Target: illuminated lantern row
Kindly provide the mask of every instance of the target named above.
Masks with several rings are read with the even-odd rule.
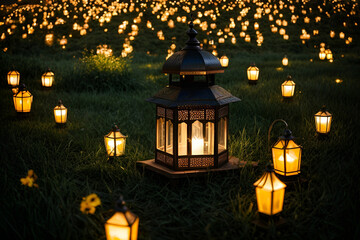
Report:
[[[295,84],[292,80],[292,78],[289,74],[286,81],[282,83],[281,87],[282,95],[285,98],[292,98],[294,96],[295,88]]]
[[[270,216],[280,213],[282,211],[283,207],[285,192],[286,185],[277,178],[274,171],[271,167],[267,167],[266,171],[261,177],[261,178],[254,183],[256,193],[257,203],[259,213],[264,214]]]
[[[121,196],[115,206],[115,213],[105,224],[106,240],[137,240],[139,223],[139,218],[126,207],[125,202]]]
[[[19,86],[20,78],[20,73],[16,71],[11,71],[7,74],[7,78],[8,84],[9,85],[13,87]]]
[[[259,76],[259,70],[255,65],[255,63],[252,63],[250,67],[247,69],[247,73],[248,81],[250,84],[256,84]]]
[[[127,136],[123,135],[120,131],[118,127],[114,123],[113,129],[106,135],[104,137],[105,146],[108,156],[111,157],[121,156],[125,154],[125,148],[126,140]]]
[[[15,95],[14,93],[13,99],[15,110],[16,112],[21,113],[28,113],[31,111],[31,107],[33,100],[33,96],[30,92],[26,90],[26,88],[25,84],[21,84],[18,89],[18,91]]]
[[[283,136],[279,137],[277,142],[273,145],[272,150],[272,155],[274,167],[276,173],[284,176],[288,176],[297,175],[300,173],[301,157],[302,148],[294,142],[292,133],[289,129],[285,129]]]
[[[43,74],[42,77],[42,86],[45,87],[51,87],[53,85],[54,77],[54,73],[49,70]]]
[[[156,104],[156,140],[155,163],[159,164],[176,171],[195,169],[218,168],[228,162],[228,134],[229,112],[229,103],[236,102],[240,100],[233,96],[227,91],[221,87],[215,84],[215,74],[224,72],[219,60],[212,54],[200,48],[200,43],[196,38],[197,33],[193,28],[193,24],[191,21],[187,33],[190,39],[186,42],[186,46],[181,50],[175,53],[167,59],[163,66],[162,72],[169,74],[169,85],[161,90],[148,101]]]
[[[58,104],[54,109],[54,114],[55,122],[60,125],[66,124],[67,118],[67,108],[63,105],[61,100],[59,100]]]
[[[332,118],[332,114],[327,111],[325,106],[323,106],[321,110],[317,113],[315,115],[315,121],[316,131],[320,134],[328,134],[330,131],[331,124]]]

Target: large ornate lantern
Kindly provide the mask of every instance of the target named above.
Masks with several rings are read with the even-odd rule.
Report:
[[[330,131],[331,124],[332,118],[332,114],[327,111],[325,106],[323,106],[319,112],[315,114],[315,121],[316,131],[320,134],[328,134]]]
[[[250,84],[256,84],[259,76],[259,70],[256,66],[255,63],[252,63],[250,67],[247,69],[247,73],[248,81]]]
[[[54,109],[54,114],[55,122],[58,124],[62,125],[66,124],[67,118],[67,108],[63,105],[61,100],[59,100],[58,104]]]
[[[289,74],[286,81],[282,83],[281,87],[282,95],[285,98],[290,98],[294,96],[295,84],[292,80],[292,78]]]
[[[127,136],[123,135],[120,131],[118,127],[114,123],[113,129],[106,135],[104,137],[105,146],[107,153],[109,157],[113,157],[120,156],[125,154],[125,148],[126,140]]]
[[[200,43],[196,38],[197,33],[193,28],[193,24],[191,21],[187,33],[190,38],[183,49],[175,53],[167,59],[163,66],[162,72],[169,74],[169,85],[161,90],[148,101],[156,104],[156,138],[155,163],[165,166],[175,171],[180,171],[194,169],[218,168],[228,162],[228,134],[229,112],[229,103],[236,102],[240,100],[221,87],[215,84],[215,73],[223,73],[224,71],[218,59],[210,53],[200,48]]]
[[[54,73],[49,70],[43,74],[42,77],[42,86],[45,87],[51,87],[53,83],[54,79]]]
[[[21,84],[16,94],[13,95],[13,99],[14,105],[16,112],[21,113],[28,113],[31,111],[31,107],[33,100],[33,96],[30,92],[26,90],[25,84]]]
[[[20,73],[16,71],[10,71],[7,75],[8,86],[9,85],[13,87],[15,87],[19,85],[20,77]]]
[[[115,213],[105,224],[106,240],[136,240],[138,235],[139,218],[133,213],[125,206],[125,202],[121,196],[115,206]]]
[[[277,178],[272,168],[268,167],[265,172],[260,179],[255,182],[254,185],[256,188],[256,192],[257,204],[259,213],[264,214],[268,216],[272,216],[281,212],[283,208],[284,198],[286,185]]]

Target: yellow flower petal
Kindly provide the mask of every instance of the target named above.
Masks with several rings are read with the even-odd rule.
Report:
[[[101,204],[101,201],[97,195],[93,193],[94,194],[91,194],[86,197],[86,201],[90,206],[95,207]]]

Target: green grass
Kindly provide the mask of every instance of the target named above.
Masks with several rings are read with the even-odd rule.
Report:
[[[166,24],[155,20],[154,16],[147,11],[138,29],[143,30],[132,44],[135,50],[131,57],[123,59],[116,56],[109,58],[93,55],[90,51],[100,44],[109,44],[116,54],[121,51],[124,36],[113,35],[122,20],[135,18],[135,12],[120,16],[107,25],[109,33],[105,34],[102,28],[90,21],[93,32],[84,38],[74,34],[65,51],[58,46],[44,47],[43,40],[45,31],[40,31],[23,41],[17,33],[0,43],[1,48],[9,47],[8,52],[0,52],[0,97],[0,156],[2,166],[0,170],[0,230],[3,235],[18,239],[105,239],[104,223],[113,213],[114,202],[123,194],[129,208],[140,217],[139,239],[358,239],[360,235],[359,214],[359,146],[360,97],[358,32],[351,28],[347,30],[354,35],[354,44],[345,47],[342,41],[322,35],[309,41],[308,45],[302,45],[296,35],[287,42],[277,35],[264,31],[265,43],[261,48],[239,39],[235,46],[228,42],[218,47],[219,55],[226,54],[231,61],[224,74],[217,74],[215,82],[243,100],[230,105],[229,143],[231,155],[245,161],[259,161],[258,169],[250,166],[225,174],[209,174],[202,178],[186,179],[173,184],[167,179],[137,168],[136,161],[154,158],[155,134],[155,106],[145,101],[168,84],[167,77],[161,71],[172,36],[176,36],[177,51],[184,45],[186,25],[176,22],[176,29],[168,30]],[[271,158],[268,148],[267,130],[274,119],[283,119],[287,121],[297,143],[303,146],[301,174],[308,182],[294,184],[286,189],[283,216],[289,223],[283,228],[258,229],[250,222],[258,216],[253,183],[260,177]],[[5,76],[14,67],[21,73],[21,80],[35,97],[30,117],[20,119],[14,111],[11,91],[6,84]],[[103,137],[110,131],[113,123],[117,124],[123,134],[127,135],[126,155],[111,161],[107,160]],[[329,138],[319,139],[315,132],[314,115],[325,103],[334,117]],[[103,202],[94,215],[84,215],[79,210],[82,197],[95,192]],[[333,63],[318,61],[318,50],[309,47],[322,41],[330,43],[336,58]],[[68,109],[68,121],[65,128],[59,128],[54,124],[53,109],[60,98]],[[280,86],[289,73],[296,83],[296,92],[293,101],[284,101],[281,96]],[[252,61],[260,68],[260,79],[256,86],[247,85],[246,70]],[[19,179],[25,177],[28,169],[33,169],[38,176],[39,189],[22,186]],[[55,72],[55,84],[49,91],[41,88],[41,75],[49,67]],[[312,23],[308,29],[318,28],[327,34],[331,23],[341,30],[342,18],[335,17],[318,26]],[[282,133],[283,128],[280,123],[272,130],[271,143]],[[72,19],[55,33],[60,36],[70,30]],[[167,41],[157,41],[156,32],[163,28]],[[223,14],[217,22],[220,27],[226,27],[228,16]],[[299,34],[301,27],[296,25],[288,28],[291,36]],[[287,53],[290,65],[281,69],[281,59]],[[145,28],[147,18],[152,20],[155,32]],[[269,23],[265,18],[259,20],[260,27]],[[199,40],[206,38],[206,33],[199,31]],[[336,77],[344,81],[339,84],[335,83]]]

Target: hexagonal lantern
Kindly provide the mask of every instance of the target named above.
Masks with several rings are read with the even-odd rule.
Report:
[[[169,75],[169,85],[147,100],[148,101],[156,104],[156,132],[155,163],[160,164],[175,171],[179,171],[195,169],[218,168],[228,162],[228,134],[229,112],[229,103],[240,101],[237,97],[232,96],[228,91],[215,84],[215,74],[225,72],[216,56],[200,48],[200,43],[196,38],[197,33],[193,28],[193,23],[190,22],[187,34],[190,38],[183,49],[175,53],[167,59],[163,66],[162,72]]]

